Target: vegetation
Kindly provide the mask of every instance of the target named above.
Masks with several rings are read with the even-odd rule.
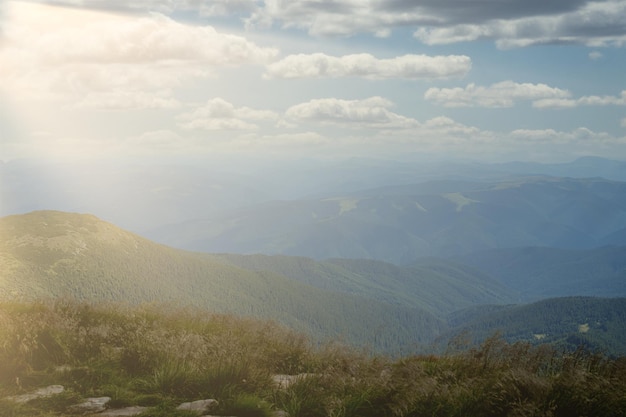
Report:
[[[274,410],[284,410],[292,417],[323,416],[547,416],[554,417],[580,415],[607,416],[626,415],[626,358],[611,358],[582,349],[571,352],[560,352],[545,345],[537,347],[524,343],[508,344],[499,338],[489,338],[478,348],[458,351],[452,344],[444,356],[409,356],[395,359],[361,352],[337,344],[314,346],[304,337],[271,322],[249,320],[225,315],[213,315],[197,310],[173,310],[155,306],[91,305],[64,300],[51,303],[0,303],[0,416],[33,416],[44,417],[66,415],[68,407],[87,397],[109,396],[111,409],[137,405],[149,407],[143,416],[189,416],[186,412],[174,410],[181,402],[212,398],[220,403],[216,415],[269,416]],[[18,404],[5,398],[51,384],[63,384],[67,389],[60,395]],[[272,377],[277,374],[302,375],[285,388],[277,386]]]
[[[287,256],[221,254],[214,256],[218,259],[249,270],[272,272],[323,289],[354,294],[392,304],[407,306],[418,306],[436,315],[446,314],[459,309],[480,304],[508,303],[514,300],[513,293],[495,280],[469,266],[456,263],[452,261],[427,258],[403,267],[380,261],[364,259],[334,259],[319,261],[308,258]]]
[[[583,343],[612,355],[626,354],[626,319],[623,299],[601,299],[585,300],[578,298],[551,300],[526,306],[476,307],[481,304],[510,303],[506,289],[487,276],[458,263],[426,258],[404,267],[373,260],[340,260],[316,261],[308,258],[256,255],[213,255],[188,252],[165,247],[118,228],[93,216],[49,211],[0,218],[0,300],[30,300],[69,298],[91,303],[113,302],[137,305],[154,302],[183,305],[219,313],[273,320],[310,336],[315,343],[336,340],[392,355],[431,352],[431,344],[438,338],[444,346],[461,332],[470,332],[478,344],[498,330],[507,341],[549,342],[575,347]]]
[[[50,211],[43,211],[0,218],[0,300],[33,300],[64,297],[90,302],[119,302],[133,304],[156,302],[191,306],[216,312],[276,320],[296,330],[307,333],[319,341],[342,338],[348,342],[368,346],[381,351],[406,351],[416,344],[428,344],[444,327],[444,320],[419,306],[392,304],[359,295],[319,288],[271,271],[250,270],[230,264],[211,255],[188,252],[162,246],[116,227],[93,216]]]
[[[549,343],[571,351],[582,345],[593,351],[601,351],[610,355],[626,355],[626,341],[623,337],[626,333],[626,298],[563,297],[563,298],[549,299],[526,305],[492,306],[480,306],[456,312],[448,317],[452,330],[439,337],[443,344],[463,334],[470,335],[475,343],[479,343],[498,331],[507,342],[528,341],[535,343]]]

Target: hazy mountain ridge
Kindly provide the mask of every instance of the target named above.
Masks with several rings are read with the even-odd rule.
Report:
[[[89,212],[134,232],[143,234],[173,224],[180,224],[274,200],[322,199],[353,193],[357,190],[432,182],[502,182],[517,177],[546,175],[577,178],[601,177],[622,181],[626,180],[626,162],[598,158],[582,158],[568,163],[546,164],[520,162],[500,164],[491,164],[457,160],[433,160],[409,154],[404,160],[365,158],[316,159],[304,158],[279,162],[254,156],[249,158],[240,157],[235,161],[223,157],[196,159],[159,159],[139,164],[132,159],[107,162],[100,160],[77,162],[32,159],[14,160],[0,164],[0,216],[53,208],[59,210],[74,212]],[[441,187],[439,192],[464,192],[462,188],[447,190]],[[124,204],[132,200],[132,205]]]
[[[588,250],[569,250],[545,247],[507,248],[472,253],[459,258],[461,262],[469,264],[487,273],[518,293],[523,301],[529,301],[545,298],[580,295],[607,297],[626,296],[626,246],[607,246]]]
[[[626,183],[606,180],[541,177],[526,177],[497,182],[446,181],[386,187],[314,199],[278,201],[231,212],[209,219],[161,229],[150,236],[160,241],[189,249],[210,252],[282,254],[324,259],[333,258],[371,258],[404,265],[424,256],[448,257],[493,248],[535,246],[546,246],[573,249],[587,249],[603,245],[607,239],[613,239],[626,228]]]

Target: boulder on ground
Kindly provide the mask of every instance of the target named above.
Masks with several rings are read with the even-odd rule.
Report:
[[[137,406],[128,407],[117,409],[109,409],[103,412],[98,414],[98,417],[130,417],[135,416],[141,414],[147,410],[148,410],[148,407]]]
[[[183,403],[179,405],[176,409],[181,410],[197,412],[197,413],[202,414],[216,408],[219,404],[217,400],[213,399],[204,399],[206,400],[201,400],[190,402]]]
[[[72,406],[68,408],[68,412],[76,414],[83,414],[100,413],[106,409],[106,404],[112,399],[109,397],[98,397],[96,398],[88,398],[81,403]]]
[[[51,385],[46,387],[38,389],[30,393],[8,397],[7,399],[14,402],[19,403],[25,403],[35,399],[48,397],[62,393],[64,391],[64,387],[61,385]]]

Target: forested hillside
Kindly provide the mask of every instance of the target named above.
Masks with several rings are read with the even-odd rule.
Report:
[[[609,246],[588,250],[568,250],[545,247],[535,247],[500,249],[471,253],[458,259],[464,263],[472,265],[487,273],[521,296],[520,301],[530,301],[544,298],[580,295],[607,297],[626,296],[626,246]]]
[[[46,211],[0,218],[0,298],[7,300],[26,300],[67,298],[93,302],[100,301],[130,302],[135,304],[148,302],[192,306],[217,312],[273,319],[314,336],[318,340],[334,339],[378,349],[402,351],[416,345],[429,343],[445,326],[443,320],[417,306],[394,305],[355,295],[320,289],[272,272],[248,270],[230,265],[211,256],[171,249],[122,230],[93,216]]]
[[[468,266],[448,261],[433,259],[423,259],[409,266],[403,267],[380,261],[361,259],[331,259],[324,261],[316,261],[310,258],[282,256],[221,254],[216,256],[220,259],[247,269],[274,272],[319,288],[360,295],[385,302],[411,307],[418,306],[440,315],[473,305],[511,302],[516,298],[514,294],[496,280]]]
[[[274,320],[311,336],[317,343],[332,340],[374,351],[396,354],[431,351],[434,340],[450,340],[463,329],[479,342],[504,328],[506,339],[558,343],[573,347],[576,341],[586,341],[613,354],[622,353],[626,338],[619,313],[608,315],[611,310],[624,311],[624,306],[614,299],[588,299],[571,298],[548,300],[543,304],[512,306],[517,296],[515,289],[509,289],[505,280],[493,278],[473,267],[447,260],[426,258],[402,267],[376,260],[331,259],[322,262],[303,257],[193,253],[159,245],[89,215],[46,211],[0,218],[0,299],[29,301],[66,299],[88,302],[113,302],[193,307],[212,312]],[[557,285],[545,278],[544,288],[550,289]]]
[[[449,316],[449,325],[454,329],[439,339],[440,347],[452,342],[480,343],[492,335],[498,334],[510,343],[521,341],[537,344],[551,344],[565,350],[573,350],[582,346],[590,350],[622,356],[626,356],[626,340],[623,335],[626,334],[626,298],[563,297],[565,298],[548,299],[525,305],[497,306],[481,306],[455,312]]]

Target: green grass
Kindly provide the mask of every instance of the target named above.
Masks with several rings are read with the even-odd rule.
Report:
[[[524,343],[509,344],[497,337],[490,338],[479,347],[456,351],[443,355],[419,355],[396,358],[368,354],[335,344],[321,346],[310,344],[307,339],[274,323],[210,314],[200,311],[167,309],[153,306],[89,305],[65,300],[52,303],[0,303],[0,417],[48,417],[65,415],[69,406],[89,397],[111,396],[109,407],[145,406],[150,408],[143,416],[189,417],[189,412],[176,410],[176,406],[183,402],[212,398],[219,402],[219,408],[211,414],[245,417],[266,417],[281,409],[293,417],[543,416],[552,417],[579,415],[609,416],[626,415],[626,358],[613,358],[581,349],[561,352],[547,346],[534,346]],[[66,389],[62,394],[21,404],[12,403],[5,397],[25,393],[50,384],[63,384]],[[305,374],[283,389],[271,382],[274,374]]]

